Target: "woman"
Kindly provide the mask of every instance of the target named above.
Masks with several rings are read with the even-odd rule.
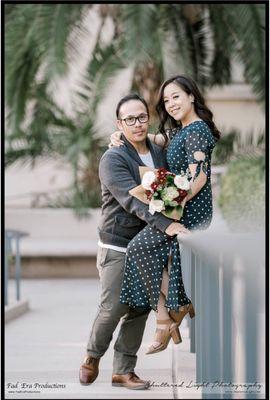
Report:
[[[161,134],[156,136],[157,144],[163,144],[167,152],[167,161],[171,172],[178,174],[182,171],[190,170],[191,178],[191,192],[186,199],[186,203],[180,223],[190,230],[205,229],[209,226],[212,219],[211,164],[211,155],[215,142],[221,137],[212,119],[212,113],[208,108],[197,86],[191,79],[184,76],[176,76],[163,83],[160,90],[158,103],[156,108],[160,119],[159,130]],[[157,325],[155,340],[146,354],[150,354],[165,350],[172,336],[175,343],[181,342],[181,338],[178,328],[187,312],[192,318],[195,314],[193,306],[186,294],[182,280],[180,252],[177,237],[171,238],[157,230],[147,226],[130,242],[127,250],[125,271],[120,298],[120,302],[135,307],[150,307],[156,311]],[[167,268],[170,255],[171,255],[171,267],[169,273]],[[113,144],[117,144],[116,135],[112,135]],[[166,133],[166,125],[169,129],[169,139]]]

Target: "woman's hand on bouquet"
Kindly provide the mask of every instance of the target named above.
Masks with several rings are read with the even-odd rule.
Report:
[[[124,144],[124,141],[120,139],[121,137],[121,131],[114,131],[110,136],[110,142],[108,146],[109,148],[114,147],[119,147]]]
[[[184,225],[177,222],[172,222],[167,228],[165,231],[166,234],[170,236],[174,236],[181,233],[186,235],[187,234],[191,232],[186,228],[185,229]]]

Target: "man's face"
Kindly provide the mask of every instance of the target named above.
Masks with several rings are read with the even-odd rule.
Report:
[[[148,131],[149,124],[147,111],[145,105],[141,101],[137,100],[129,100],[123,104],[120,108],[119,113],[119,118],[117,121],[117,125],[119,130],[123,131],[124,134],[127,140],[132,143],[139,143],[145,141]],[[140,117],[140,120],[137,118],[134,124],[134,117]]]

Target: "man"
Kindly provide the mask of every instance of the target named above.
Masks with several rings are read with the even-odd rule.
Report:
[[[150,310],[141,308],[133,309],[119,302],[120,291],[125,262],[125,251],[130,240],[143,228],[148,224],[172,236],[186,230],[181,224],[174,222],[160,213],[150,214],[148,206],[129,194],[129,190],[135,187],[141,183],[138,167],[147,165],[154,168],[167,167],[165,157],[161,148],[152,143],[147,139],[149,114],[148,106],[144,99],[135,94],[124,97],[118,104],[116,111],[118,128],[123,132],[122,137],[125,146],[111,148],[105,152],[100,161],[99,171],[102,193],[102,215],[99,227],[99,247],[97,257],[97,262],[102,288],[100,304],[92,329],[87,347],[87,354],[80,369],[79,377],[82,384],[92,384],[99,374],[99,361],[109,347],[112,335],[122,317],[122,321],[118,337],[114,346],[112,385],[117,386],[123,386],[130,389],[148,389],[150,382],[140,379],[134,372],[137,358],[136,354],[141,344],[146,321]]]

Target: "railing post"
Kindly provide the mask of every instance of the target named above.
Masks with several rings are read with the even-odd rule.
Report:
[[[223,263],[223,280],[222,291],[223,295],[222,302],[222,327],[223,335],[222,339],[223,343],[222,352],[222,373],[223,381],[228,382],[232,381],[233,377],[232,364],[232,296],[231,275],[230,266],[228,261]],[[230,263],[234,262],[230,259]]]
[[[189,246],[190,262],[190,270],[191,290],[191,298],[193,303],[195,308],[196,300],[195,279],[196,270],[195,265],[195,257]],[[196,326],[195,322],[196,316],[194,320],[194,318],[190,320],[189,325],[190,323],[190,350],[191,354],[196,352],[196,339],[195,341],[196,333]],[[196,308],[195,309],[195,314],[197,313]]]
[[[195,319],[196,341],[196,382],[202,382],[203,370],[203,355],[202,357],[204,342],[203,344],[202,329],[202,324],[201,322],[203,310],[202,299],[202,272],[199,259],[197,255],[194,255],[194,264],[196,269],[196,273],[195,278],[196,276],[195,285],[196,296],[195,309],[196,315]]]
[[[258,336],[259,308],[261,304],[259,297],[254,296],[261,290],[260,285],[262,283],[260,279],[260,266],[255,270],[249,270],[247,275],[245,279],[245,324],[244,328],[245,334],[245,343],[246,365],[246,369],[245,373],[246,377],[246,382],[254,382],[260,379],[259,373],[258,362]],[[261,332],[262,337],[261,340],[263,340],[263,332]],[[254,395],[254,399],[259,397],[255,396]]]
[[[25,232],[23,232],[10,229],[6,229],[5,232],[5,259],[4,282],[4,297],[5,305],[8,305],[8,293],[9,271],[9,256],[13,254],[12,247],[12,240],[15,239],[15,268],[16,290],[16,300],[19,301],[21,297],[20,292],[21,267],[20,244],[20,239],[25,236],[29,235]]]
[[[212,381],[219,381],[221,374],[221,352],[220,335],[219,312],[219,269],[217,265],[215,265],[215,261],[203,259],[202,267],[203,273],[206,272],[205,280],[206,280],[204,287],[206,288],[206,302],[204,306],[205,311],[204,316],[204,324],[206,328],[205,333],[205,339],[207,347],[207,353],[208,355],[206,360],[207,366],[207,380]]]

